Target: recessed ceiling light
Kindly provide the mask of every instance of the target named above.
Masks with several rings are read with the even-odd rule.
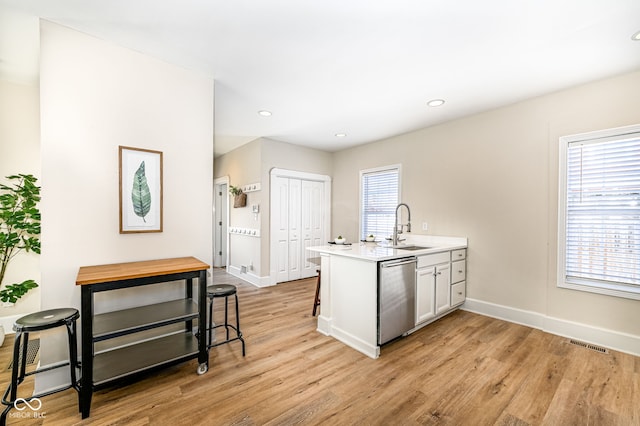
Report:
[[[446,102],[442,99],[434,99],[427,102],[427,105],[431,107],[437,107],[441,106]]]
[[[342,138],[347,136],[346,133],[337,133],[336,132],[335,137]]]
[[[631,36],[632,40],[636,41],[640,41],[640,31],[638,31]]]
[[[270,111],[266,110],[261,110],[257,112],[259,113],[258,114],[262,116],[267,117],[271,116],[273,114]]]

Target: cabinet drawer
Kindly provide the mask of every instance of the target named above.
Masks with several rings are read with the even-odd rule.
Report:
[[[417,261],[417,267],[419,268],[429,266],[436,265],[449,262],[449,252],[442,252],[440,253],[436,253],[422,256],[418,256]]]
[[[466,257],[466,249],[457,249],[459,250],[455,250],[451,251],[451,261],[455,261],[465,259]]]
[[[451,277],[451,282],[455,283],[466,280],[466,260],[460,260],[452,262]]]
[[[466,282],[462,282],[458,283],[451,286],[451,306],[455,306],[460,304],[464,302],[466,297]]]

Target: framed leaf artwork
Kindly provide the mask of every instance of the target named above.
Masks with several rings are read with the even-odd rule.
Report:
[[[123,146],[119,146],[119,190],[120,200],[119,204],[120,228],[120,233],[136,233],[163,232],[163,152]]]

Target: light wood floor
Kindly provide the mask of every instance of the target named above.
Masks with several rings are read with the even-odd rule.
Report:
[[[373,360],[316,331],[316,319],[311,316],[315,279],[301,280],[261,289],[245,284],[221,271],[215,271],[215,281],[239,284],[241,327],[246,337],[247,355],[243,359],[239,342],[211,349],[210,370],[202,376],[196,375],[197,361],[187,362],[155,373],[125,387],[105,389],[94,394],[90,418],[83,421],[77,411],[77,396],[72,390],[42,398],[46,419],[9,419],[8,424],[37,425],[270,425],[410,425],[421,424],[478,425],[640,425],[640,358],[613,351],[604,354],[569,343],[567,339],[525,327],[463,311],[459,311],[407,337],[385,346],[379,359]],[[9,337],[0,351],[0,365],[5,366],[9,363],[11,342]],[[2,372],[0,379],[8,383],[8,372]]]

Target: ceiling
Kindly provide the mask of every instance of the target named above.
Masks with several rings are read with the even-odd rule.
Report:
[[[640,42],[631,38],[640,28],[640,0],[629,0],[308,0],[0,0],[0,78],[16,81],[38,81],[38,16],[215,78],[216,119],[216,156],[259,137],[264,137],[330,151],[386,138],[590,81],[640,69]],[[430,99],[445,99],[445,105],[435,108],[426,106]],[[260,109],[273,112],[269,118],[258,115]]]

